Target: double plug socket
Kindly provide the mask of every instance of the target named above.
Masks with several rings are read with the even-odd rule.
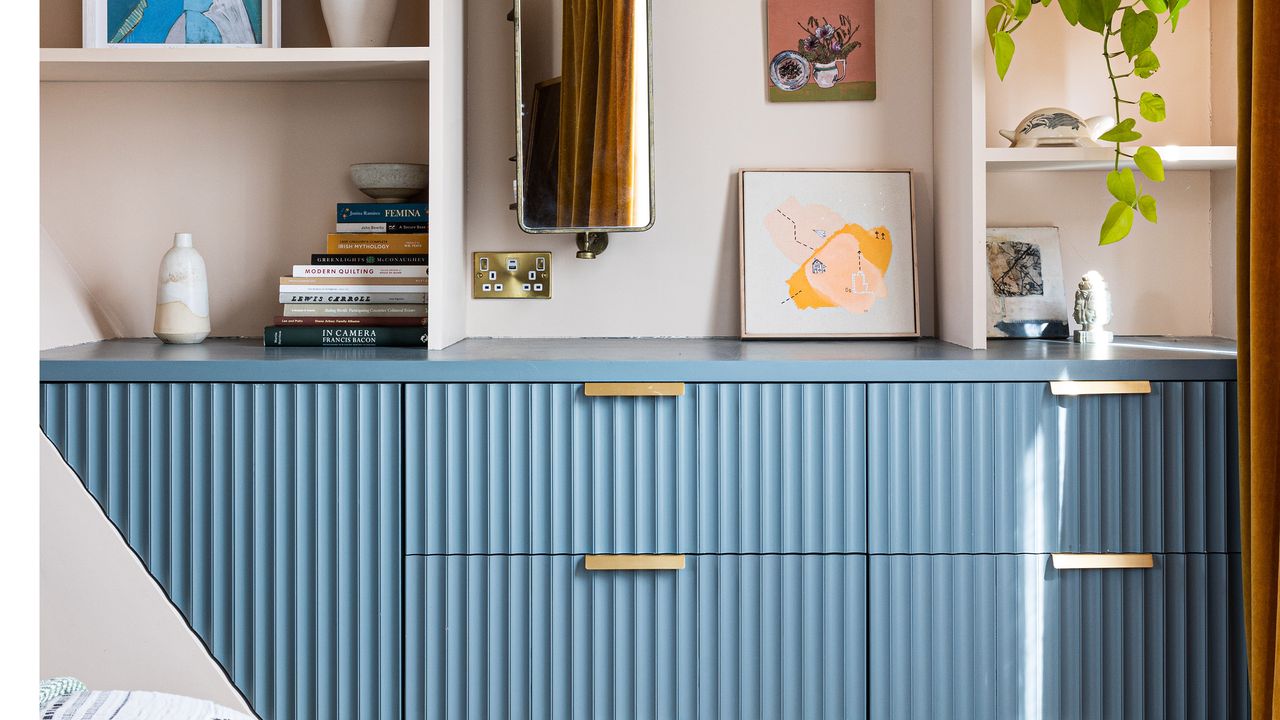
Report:
[[[552,256],[550,252],[475,252],[473,259],[472,296],[478,299],[551,299],[551,272]]]

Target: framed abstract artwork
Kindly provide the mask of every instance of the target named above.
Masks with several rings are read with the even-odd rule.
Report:
[[[742,170],[740,174],[741,293],[741,337],[746,338],[861,338],[920,337],[913,180],[910,170]]]
[[[875,100],[877,95],[875,0],[767,0],[766,91],[770,102],[849,101]]]
[[[1053,227],[1031,227],[1027,228],[991,228],[987,229],[986,252],[988,273],[987,296],[988,338],[1028,338],[1065,339],[1069,337],[1068,304],[1062,268],[1059,228]]]
[[[279,47],[279,0],[83,0],[83,45],[88,48],[121,47],[207,45],[235,47]]]

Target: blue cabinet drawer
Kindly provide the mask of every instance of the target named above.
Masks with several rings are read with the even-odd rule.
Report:
[[[1048,383],[872,385],[868,387],[869,546],[872,553],[1203,552],[1236,552],[1239,548],[1235,383],[1219,382],[1153,383],[1150,395],[1054,397]]]
[[[686,556],[686,568],[677,571],[587,572],[582,556],[422,556],[406,558],[406,717],[415,720],[595,720],[599,718],[685,720],[790,718],[855,720],[866,717],[866,555],[790,556]]]
[[[1047,555],[919,556],[871,556],[870,645],[871,717],[877,720],[964,718],[1038,719],[1182,718],[1192,720],[1246,720],[1248,704],[1239,555],[1232,554],[1156,555],[1151,569],[1097,570],[1056,570]]]
[[[690,384],[679,397],[587,397],[579,384],[435,384],[406,386],[406,550],[418,554],[665,553],[676,552],[719,553],[864,552],[866,547],[865,387],[860,385]]]
[[[401,626],[400,386],[392,385],[72,383],[42,385],[41,427],[214,657],[263,720],[400,720]]]

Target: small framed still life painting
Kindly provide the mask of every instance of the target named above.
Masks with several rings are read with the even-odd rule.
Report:
[[[279,16],[280,0],[83,0],[82,42],[85,48],[194,45],[240,47],[279,47]]]
[[[775,170],[745,170],[740,172],[741,292],[741,332],[743,338],[859,338],[918,337],[920,332],[913,182],[911,171]]]
[[[1062,267],[1059,229],[1055,227],[1029,227],[1025,228],[991,228],[987,229],[986,252],[988,272],[987,309],[989,338],[1019,338],[1064,339],[1069,337],[1068,306]]]
[[[876,96],[876,53],[875,0],[767,0],[767,28],[766,91],[771,102],[790,102],[874,100]]]

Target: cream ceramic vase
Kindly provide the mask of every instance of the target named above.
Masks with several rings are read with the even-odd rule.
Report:
[[[374,47],[387,45],[397,5],[397,0],[320,0],[332,47]]]
[[[195,344],[203,341],[211,332],[206,266],[203,258],[193,246],[192,234],[176,233],[173,246],[163,257],[159,272],[154,330],[154,334],[164,342],[176,344]]]

